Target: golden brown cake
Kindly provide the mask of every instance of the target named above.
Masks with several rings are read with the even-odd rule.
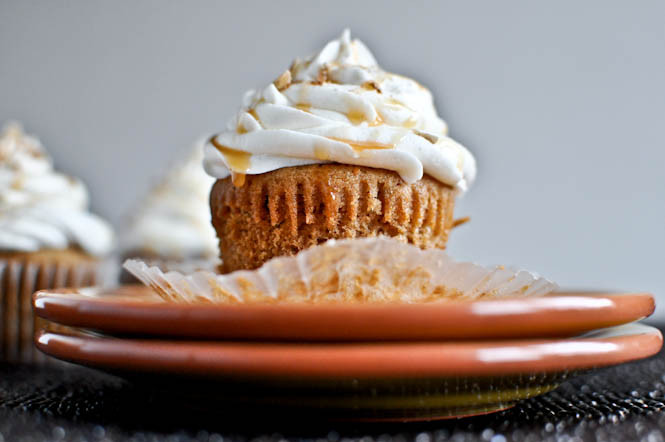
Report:
[[[247,175],[242,186],[235,186],[230,178],[218,180],[214,186],[211,195],[212,221],[220,241],[220,250],[223,257],[222,272],[256,268],[272,257],[294,254],[308,247],[333,239],[388,235],[424,248],[444,248],[453,222],[454,189],[427,176],[412,184],[405,183],[395,172],[365,167],[342,165],[311,165],[281,169],[260,175]]]

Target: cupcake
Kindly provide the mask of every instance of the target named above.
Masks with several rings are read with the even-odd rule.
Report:
[[[424,248],[444,248],[453,222],[454,199],[472,183],[476,173],[475,160],[468,150],[447,136],[447,125],[437,114],[430,92],[416,81],[381,69],[368,49],[359,40],[351,40],[348,30],[312,57],[294,60],[290,68],[264,89],[246,93],[241,109],[224,131],[212,137],[205,146],[205,170],[216,179],[210,198],[213,225],[217,233],[222,261],[220,271],[224,273],[240,269],[254,269],[275,256],[290,255],[330,239],[369,237],[386,235]]]
[[[189,271],[201,269],[214,268],[217,261],[217,240],[211,224],[209,201],[210,190],[214,180],[204,172],[202,165],[203,155],[202,141],[198,141],[180,166],[172,169],[156,187],[150,191],[141,203],[139,208],[120,237],[120,249],[124,258],[139,258],[145,261],[159,265],[163,268]],[[120,279],[124,282],[135,281],[131,275],[123,273]]]
[[[36,354],[33,349],[32,338],[35,327],[31,306],[31,296],[36,290],[52,288],[84,286],[100,283],[106,266],[103,259],[111,250],[114,240],[113,232],[108,223],[88,211],[88,193],[82,181],[55,171],[51,160],[36,137],[25,134],[18,123],[9,123],[0,136],[0,338],[2,358],[8,360],[32,360]]]

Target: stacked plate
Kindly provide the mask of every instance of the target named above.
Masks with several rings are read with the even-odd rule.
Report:
[[[120,375],[155,392],[164,391],[171,397],[181,396],[188,406],[210,411],[266,408],[288,413],[297,410],[300,416],[350,420],[422,420],[476,415],[506,409],[521,400],[550,391],[569,376],[585,370],[616,364],[651,356],[660,350],[663,338],[657,329],[633,322],[652,314],[655,305],[651,294],[557,293],[543,297],[461,302],[400,305],[214,304],[188,304],[164,302],[146,287],[128,286],[112,290],[89,289],[39,291],[33,301],[36,315],[61,326],[48,328],[35,337],[37,347],[47,355]]]

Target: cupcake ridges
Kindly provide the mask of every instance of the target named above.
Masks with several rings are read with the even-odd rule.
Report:
[[[44,321],[34,316],[32,308],[32,294],[38,290],[62,287],[79,287],[93,285],[100,282],[100,267],[97,259],[77,250],[67,249],[63,250],[44,250],[33,252],[0,252],[0,359],[7,361],[42,362],[45,358],[33,345],[33,334],[45,325]]]
[[[427,176],[412,184],[407,184],[394,172],[381,169],[335,164],[324,164],[284,168],[260,175],[247,175],[242,186],[234,186],[230,177],[216,181],[211,193],[212,220],[219,239],[222,262],[220,270],[225,273],[235,270],[256,268],[274,256],[292,255],[308,247],[334,239],[387,235],[424,248],[445,248],[449,231],[453,225],[454,189]]]

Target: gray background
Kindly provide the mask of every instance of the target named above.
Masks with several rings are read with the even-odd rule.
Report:
[[[652,291],[665,303],[665,186],[663,129],[665,125],[665,3],[588,1],[526,2],[422,2],[298,1],[243,2],[94,1],[42,2],[2,0],[0,10],[0,121],[17,118],[42,139],[60,169],[83,178],[90,185],[94,210],[119,225],[141,195],[197,136],[220,129],[239,104],[242,91],[272,81],[295,57],[313,53],[347,26],[373,50],[380,63],[388,70],[412,76],[432,89],[441,115],[449,122],[452,136],[468,146],[479,160],[479,179],[458,207],[458,215],[472,215],[472,222],[453,233],[449,251],[457,257],[481,262],[519,265],[541,273],[565,286]]]

